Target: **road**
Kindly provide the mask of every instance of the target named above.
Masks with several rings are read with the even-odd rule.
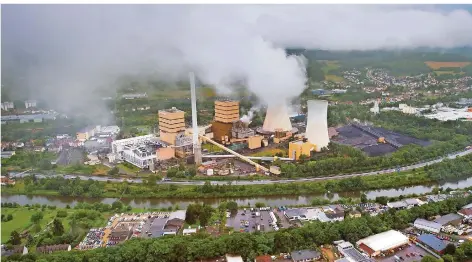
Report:
[[[223,185],[229,182],[233,185],[251,185],[274,184],[282,184],[298,182],[315,181],[338,179],[362,176],[388,174],[397,172],[397,168],[392,168],[390,169],[361,173],[348,174],[329,177],[302,178],[298,179],[280,180],[265,180],[243,181],[210,181],[212,185]],[[453,159],[458,156],[464,156],[472,153],[472,149],[468,149],[463,151],[448,155],[448,156],[425,162],[398,168],[399,171],[405,171],[423,167],[429,165],[441,162],[446,159]],[[113,178],[95,176],[75,175],[63,175],[64,179],[73,179],[78,178],[82,180],[87,180],[91,179],[97,181],[123,182],[127,181],[131,183],[143,183],[143,179],[135,179]],[[157,184],[195,185],[203,185],[206,181],[158,181]],[[10,177],[23,177],[32,174],[23,172],[18,174],[11,174]],[[53,177],[62,175],[54,175],[34,174],[39,178]]]

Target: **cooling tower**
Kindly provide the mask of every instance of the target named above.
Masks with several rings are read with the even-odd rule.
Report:
[[[307,100],[308,110],[307,118],[306,137],[309,142],[315,145],[318,152],[324,147],[328,147],[329,139],[328,130],[327,117],[328,101],[324,100]]]
[[[263,126],[263,131],[268,132],[274,132],[277,130],[287,131],[291,131],[292,127],[288,113],[287,108],[285,104],[270,104],[267,109],[267,110]]]

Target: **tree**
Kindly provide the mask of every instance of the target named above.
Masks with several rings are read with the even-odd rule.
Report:
[[[367,196],[366,194],[362,193],[360,199],[361,203],[366,203],[368,201]]]
[[[445,250],[444,249],[445,254],[448,254],[453,255],[456,251],[456,246],[454,244],[450,243],[446,245]]]
[[[157,181],[157,176],[155,175],[150,175],[147,180],[147,184],[150,186],[155,186]]]
[[[55,218],[53,221],[52,229],[53,233],[55,236],[59,236],[63,235],[64,231],[64,228],[62,223],[59,219]]]
[[[262,202],[256,202],[255,207],[257,208],[261,208],[266,206],[266,204]]]
[[[448,254],[445,255],[441,258],[445,261],[443,262],[454,262],[454,257],[452,255]]]
[[[42,212],[37,212],[31,216],[31,219],[30,219],[33,224],[37,224],[38,223],[42,220],[43,216]]]
[[[202,211],[199,216],[199,221],[201,226],[203,227],[207,226],[210,219],[214,210],[211,206],[207,205],[203,205]]]
[[[112,204],[112,209],[117,210],[121,210],[123,207],[123,203],[121,201],[117,200],[118,201],[114,201]]]
[[[119,168],[115,166],[116,167],[114,167],[107,172],[109,174],[107,175],[113,176],[118,174],[119,172]]]
[[[188,224],[194,224],[198,221],[197,220],[199,217],[202,210],[202,206],[201,205],[197,203],[198,204],[190,204],[187,208],[186,213],[186,217],[185,219]]]
[[[19,234],[15,229],[14,231],[12,231],[10,235],[10,239],[9,242],[13,245],[19,245],[21,242],[21,238]]]
[[[227,201],[226,207],[230,212],[230,213],[234,215],[235,214],[237,213],[238,209],[238,204],[234,201],[229,201],[228,203]]]
[[[421,262],[438,262],[439,260],[429,255],[424,256],[421,260]]]

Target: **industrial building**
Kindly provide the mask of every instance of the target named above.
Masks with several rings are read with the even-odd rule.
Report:
[[[300,140],[298,141],[294,141],[289,143],[289,154],[288,154],[290,158],[297,160],[299,159],[301,155],[306,155],[304,156],[310,157],[312,151],[315,150],[316,146],[315,146],[309,142]]]
[[[354,247],[351,243],[346,241],[342,241],[341,243],[337,244],[337,248],[338,250],[344,257],[347,261],[345,262],[368,262],[372,261],[371,259],[367,258],[363,255],[356,249]]]
[[[467,107],[460,109],[446,107],[442,107],[437,109],[434,113],[425,115],[423,116],[430,119],[436,119],[442,121],[453,121],[457,120],[466,121],[472,121],[472,108],[467,108]]]
[[[54,120],[58,117],[58,113],[56,112],[46,112],[48,113],[34,114],[13,115],[2,115],[1,118],[1,124],[5,124],[9,122],[16,122],[23,123],[36,122],[36,123],[45,121],[46,120]]]
[[[355,243],[360,249],[366,253],[371,257],[379,256],[381,253],[396,249],[405,245],[409,244],[409,239],[404,235],[401,232],[393,230],[388,231],[384,232],[374,235],[368,237],[360,240]]]
[[[307,138],[310,143],[316,145],[315,150],[319,152],[322,148],[327,147],[330,142],[328,132],[327,115],[328,105],[328,101],[324,100],[309,100],[307,103],[308,107],[307,124],[305,137]]]
[[[450,213],[450,214],[445,215],[438,218],[433,221],[443,226],[452,225],[456,226],[462,223],[462,216],[459,215],[454,213]]]
[[[414,227],[416,228],[430,232],[439,233],[442,227],[442,225],[438,223],[433,221],[429,221],[421,218],[419,218],[414,221]]]
[[[177,135],[185,130],[185,112],[172,107],[171,109],[159,110],[158,114],[160,137],[161,141],[165,142],[171,145],[175,145],[176,141]]]
[[[213,136],[216,141],[221,142],[229,141],[232,136],[232,130],[234,122],[239,121],[240,117],[239,110],[239,101],[229,100],[228,98],[223,100],[219,100],[215,101],[215,113],[214,120],[212,124],[212,128]]]
[[[418,237],[418,241],[423,244],[427,246],[428,248],[432,249],[436,252],[440,254],[443,254],[446,247],[446,246],[445,242],[437,238],[435,235],[431,234],[423,234]]]
[[[144,136],[136,137],[126,139],[118,140],[112,142],[112,152],[109,156],[110,163],[112,162],[120,160],[128,162],[140,168],[153,168],[154,161],[157,159],[157,155],[160,148],[165,147],[165,145],[159,141],[160,140],[153,135],[148,135]]]

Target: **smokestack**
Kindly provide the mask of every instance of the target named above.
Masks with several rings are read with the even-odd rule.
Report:
[[[292,127],[288,113],[288,111],[285,103],[278,104],[269,104],[267,110],[263,126],[263,131],[270,132],[275,132],[276,130],[287,131],[291,131]]]
[[[324,100],[307,100],[308,109],[307,120],[306,135],[305,135],[309,142],[315,145],[318,152],[324,147],[327,147],[329,143],[328,126],[327,121],[327,117],[328,101]]]
[[[192,117],[193,139],[193,151],[195,160],[195,164],[198,166],[201,165],[202,161],[201,147],[200,146],[198,136],[198,129],[197,118],[196,99],[195,80],[195,76],[193,72],[192,71],[189,75],[190,82],[191,88],[191,101]]]

